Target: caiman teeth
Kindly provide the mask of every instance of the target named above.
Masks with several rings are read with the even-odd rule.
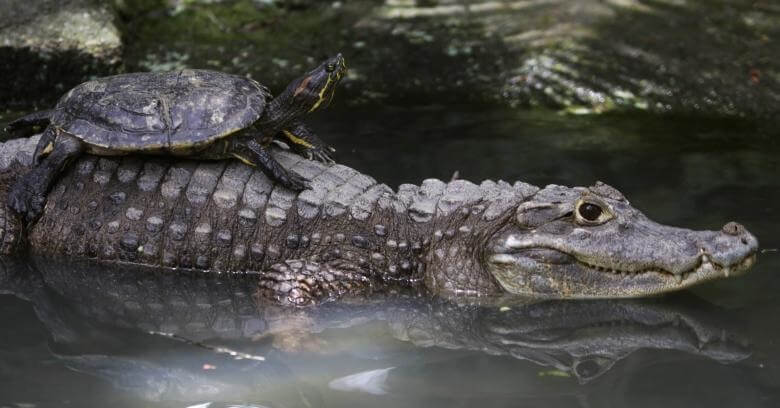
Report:
[[[577,262],[586,267],[595,270],[602,272],[606,272],[611,273],[616,275],[629,276],[642,274],[649,273],[656,273],[668,275],[676,275],[672,273],[658,268],[647,268],[640,270],[635,270],[633,271],[617,269],[605,267],[589,263],[578,259]]]

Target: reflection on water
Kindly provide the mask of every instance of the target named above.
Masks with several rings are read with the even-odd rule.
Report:
[[[17,381],[37,375],[37,370],[68,369],[94,380],[136,402],[272,402],[274,406],[328,406],[325,401],[336,396],[350,405],[374,396],[389,396],[388,404],[418,404],[432,397],[444,401],[508,393],[524,400],[558,398],[570,392],[590,399],[589,386],[612,370],[623,371],[619,378],[636,374],[615,365],[634,354],[633,369],[660,363],[657,357],[647,358],[640,350],[670,362],[691,361],[733,365],[751,356],[749,342],[728,312],[690,296],[648,300],[554,301],[498,307],[462,304],[404,293],[328,304],[312,309],[269,308],[254,303],[252,281],[240,277],[193,274],[178,276],[129,268],[105,270],[90,264],[58,265],[35,261],[4,264],[3,286],[17,297],[28,300],[52,342],[49,350],[30,350],[25,359],[50,363],[16,373]],[[56,397],[77,401],[81,396],[65,394]],[[176,338],[157,335],[158,331],[175,334]],[[214,353],[216,347],[234,352]]]
[[[403,293],[350,300],[307,309],[282,309],[255,304],[252,282],[234,277],[171,274],[123,268],[101,270],[89,264],[55,265],[33,259],[3,262],[0,278],[0,317],[4,334],[0,339],[0,406],[13,404],[93,406],[147,406],[186,407],[200,404],[281,407],[619,406],[777,406],[780,387],[780,355],[776,347],[779,280],[773,272],[780,267],[777,252],[766,252],[745,278],[716,282],[679,295],[643,300],[485,304],[462,304]],[[456,169],[466,179],[502,178],[536,183],[589,184],[600,178],[625,192],[633,204],[660,222],[695,228],[715,228],[734,218],[756,233],[764,249],[778,248],[778,218],[773,206],[779,197],[776,142],[744,124],[614,117],[576,118],[545,114],[431,108],[377,112],[327,112],[312,124],[340,150],[340,160],[393,185],[433,177],[448,178]]]

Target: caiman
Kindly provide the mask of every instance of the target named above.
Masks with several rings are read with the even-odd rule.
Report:
[[[400,285],[418,287],[430,294],[487,296],[509,294],[538,298],[603,298],[640,297],[674,291],[714,279],[743,274],[755,261],[759,241],[738,223],[729,222],[718,231],[695,231],[656,224],[631,205],[618,190],[600,182],[590,187],[534,186],[524,183],[424,180],[420,185],[402,184],[396,191],[345,165],[327,166],[284,151],[274,151],[275,158],[286,168],[309,181],[310,187],[298,194],[273,182],[261,172],[238,162],[203,162],[131,156],[120,158],[84,156],[55,184],[39,220],[25,228],[13,212],[4,209],[0,215],[2,251],[7,254],[25,249],[34,255],[62,259],[88,259],[109,265],[119,263],[156,268],[183,268],[223,273],[236,272],[256,274],[261,295],[275,302],[298,305]],[[0,200],[4,200],[9,186],[29,165],[38,137],[8,141],[0,147]]]

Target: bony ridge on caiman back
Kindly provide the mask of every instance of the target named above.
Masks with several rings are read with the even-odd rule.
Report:
[[[278,134],[298,153],[331,164],[330,155],[334,150],[321,141],[300,119],[306,114],[329,104],[337,86],[347,70],[344,58],[339,54],[293,81],[274,99],[266,87],[251,79],[219,72],[203,70],[185,70],[173,72],[122,74],[98,79],[78,85],[61,98],[54,109],[34,113],[12,122],[7,130],[14,131],[41,125],[47,125],[34,153],[35,167],[15,184],[8,196],[8,205],[29,222],[40,216],[49,189],[56,178],[75,158],[84,153],[108,156],[138,153],[183,156],[199,159],[237,159],[249,165],[258,167],[272,179],[293,190],[304,190],[306,181],[283,168],[269,153],[267,147]]]

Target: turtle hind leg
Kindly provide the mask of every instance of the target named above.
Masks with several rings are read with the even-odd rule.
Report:
[[[69,135],[60,134],[56,139],[52,152],[28,172],[16,180],[8,195],[8,206],[20,215],[24,217],[27,223],[33,222],[42,213],[46,200],[46,195],[56,177],[72,160],[80,155],[83,150],[83,146],[81,141]],[[45,133],[53,132],[50,127]]]
[[[311,160],[315,159],[323,163],[330,164],[334,164],[335,162],[332,157],[335,150],[320,139],[310,128],[300,121],[295,121],[287,128],[281,132],[290,143],[290,148],[298,154]]]
[[[37,111],[17,119],[9,123],[5,128],[5,132],[20,136],[28,136],[34,133],[36,127],[46,127],[50,122],[50,118],[53,110],[45,110],[43,111]]]

